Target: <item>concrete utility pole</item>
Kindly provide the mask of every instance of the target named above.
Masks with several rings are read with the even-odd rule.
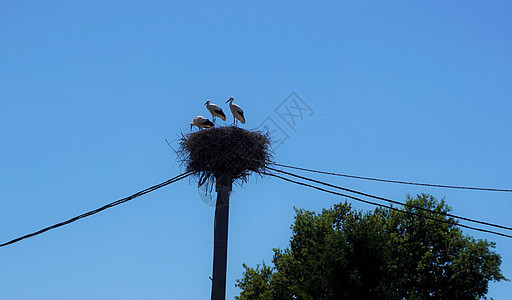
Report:
[[[226,293],[226,277],[227,257],[228,235],[229,203],[229,198],[232,187],[233,180],[231,174],[225,173],[216,177],[216,186],[217,198],[214,221],[214,249],[213,266],[212,287],[211,300],[224,300]]]

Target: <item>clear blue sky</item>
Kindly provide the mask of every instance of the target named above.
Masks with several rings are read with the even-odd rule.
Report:
[[[264,2],[242,1],[199,2],[147,1],[0,1],[0,243],[61,221],[126,196],[183,172],[163,138],[175,144],[180,132],[188,132],[188,124],[195,115],[209,116],[203,105],[208,98],[226,108],[225,102],[231,95],[246,112],[246,129],[257,128],[268,116],[290,137],[275,151],[276,162],[358,175],[445,184],[512,188],[512,3],[508,1],[430,1],[426,3],[406,1],[308,2],[302,1]],[[213,244],[213,209],[202,202],[195,182],[187,179],[92,217],[0,249],[0,299],[209,299]],[[273,247],[287,247],[295,207],[318,211],[344,199],[269,178],[253,178],[244,187],[235,187],[231,201],[228,264],[228,298],[240,293],[234,281],[242,275],[242,262],[252,266],[271,259]],[[411,187],[336,178],[320,177],[344,186],[402,201],[406,194],[429,193],[448,202],[455,214],[511,226],[512,194]],[[293,90],[313,111],[291,128],[274,111]],[[512,240],[464,229],[465,234],[496,242],[505,276],[512,279]],[[491,283],[488,297],[510,299],[512,282]],[[355,208],[367,210],[374,207],[354,202]]]

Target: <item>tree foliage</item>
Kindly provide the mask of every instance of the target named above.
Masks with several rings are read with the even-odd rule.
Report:
[[[242,289],[238,299],[447,299],[473,299],[484,298],[488,290],[489,281],[507,280],[500,270],[501,256],[493,251],[496,243],[465,236],[457,226],[393,210],[379,208],[367,213],[356,211],[346,202],[324,210],[319,214],[296,208],[295,222],[292,226],[293,232],[288,249],[274,249],[273,267],[263,264],[253,268],[243,265],[245,272],[235,285]],[[429,195],[422,194],[414,198],[408,196],[407,204],[443,213],[451,210],[443,200],[439,201]],[[403,210],[423,216],[427,215],[435,219],[457,222],[453,219],[444,215],[431,213],[412,207],[403,207]]]

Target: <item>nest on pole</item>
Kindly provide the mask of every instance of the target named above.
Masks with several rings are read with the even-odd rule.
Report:
[[[178,151],[180,162],[186,166],[186,170],[194,172],[199,177],[198,184],[199,186],[225,175],[229,174],[233,181],[246,182],[249,175],[253,172],[262,174],[271,160],[270,145],[270,140],[267,134],[254,131],[250,131],[234,126],[224,126],[208,129],[200,130],[196,132],[185,134],[184,133],[179,141],[180,147]]]

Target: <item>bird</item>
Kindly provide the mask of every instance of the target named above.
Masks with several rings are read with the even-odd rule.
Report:
[[[243,124],[245,124],[245,119],[243,110],[238,106],[239,105],[233,104],[234,98],[235,97],[231,97],[226,103],[230,102],[229,103],[229,106],[234,118],[234,123],[236,126],[236,119],[241,120],[239,121]]]
[[[218,117],[222,119],[224,122],[226,119],[226,117],[224,113],[220,107],[218,105],[210,103],[210,100],[207,100],[205,104],[207,109],[209,110],[212,115],[213,121],[214,122],[215,122],[215,118]]]
[[[202,116],[196,116],[190,124],[190,128],[191,130],[193,126],[197,126],[199,128],[197,129],[208,128],[213,128],[214,126],[214,125],[211,121],[206,118]]]

